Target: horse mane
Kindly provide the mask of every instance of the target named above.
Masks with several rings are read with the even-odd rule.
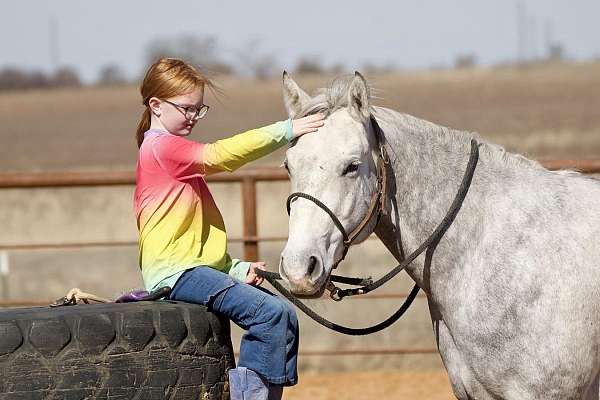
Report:
[[[472,138],[478,141],[480,154],[486,156],[490,159],[495,160],[505,165],[540,169],[544,169],[542,165],[537,161],[528,158],[520,154],[508,152],[503,146],[489,142],[476,132],[458,130],[444,126],[406,114],[398,113],[403,117],[398,120],[412,122],[402,127],[424,134],[435,136],[439,142],[445,144],[450,148],[459,150],[469,146]]]
[[[508,152],[503,146],[489,142],[476,132],[464,131],[450,128],[394,110],[371,106],[374,114],[379,110],[385,109],[394,117],[392,122],[389,118],[387,121],[390,125],[409,130],[415,133],[433,135],[439,140],[451,148],[461,149],[469,145],[471,139],[475,138],[480,145],[480,153],[505,165],[519,167],[524,167],[545,170],[541,164],[520,154]],[[347,74],[334,79],[329,86],[317,89],[314,96],[305,104],[297,117],[301,117],[321,113],[327,117],[336,111],[349,106],[349,98],[347,94],[351,83],[354,78],[354,74]],[[570,175],[581,175],[576,171],[568,170],[552,171],[552,173]],[[376,90],[368,86],[367,90],[369,102],[378,97],[371,95]]]
[[[490,142],[485,139],[477,132],[463,131],[446,127],[435,123],[393,110],[387,110],[391,113],[395,115],[394,121],[386,119],[388,123],[396,126],[400,129],[412,131],[413,133],[421,135],[432,135],[441,143],[445,144],[448,148],[459,151],[470,146],[471,139],[476,139],[479,145],[480,155],[506,166],[512,167],[527,168],[539,170],[550,173],[560,175],[569,175],[589,179],[595,179],[572,169],[551,171],[547,169],[537,161],[530,159],[520,154],[507,151],[503,146]]]

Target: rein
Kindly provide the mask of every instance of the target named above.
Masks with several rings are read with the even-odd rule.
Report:
[[[394,277],[427,249],[425,263],[429,265],[436,247],[456,217],[468,192],[478,161],[479,153],[477,140],[472,139],[469,161],[457,193],[445,216],[428,238],[414,251],[394,268],[380,279],[374,282],[370,279],[349,278],[331,275],[326,288],[330,291],[330,297],[336,301],[341,301],[344,297],[365,294],[375,290]],[[377,190],[372,197],[368,212],[359,225],[348,235],[344,227],[332,211],[322,202],[310,195],[300,192],[291,193],[286,202],[288,216],[290,212],[291,201],[296,198],[301,197],[311,201],[328,214],[341,233],[344,239],[343,243],[344,247],[342,255],[332,268],[337,268],[338,264],[344,259],[351,245],[369,223],[376,215],[375,227],[382,215],[386,215],[385,204],[387,192],[387,166],[389,162],[385,149],[381,129],[372,115],[371,120],[378,141],[379,151],[377,166]],[[396,322],[408,309],[414,300],[420,288],[416,283],[405,301],[396,312],[387,319],[375,325],[364,328],[354,328],[342,326],[326,320],[309,308],[277,281],[281,279],[280,274],[266,271],[257,270],[257,274],[265,279],[302,311],[318,323],[337,332],[349,335],[366,335],[380,331]],[[343,289],[336,286],[331,282],[337,282],[361,287]]]

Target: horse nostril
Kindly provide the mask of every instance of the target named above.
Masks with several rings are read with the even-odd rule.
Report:
[[[308,276],[312,276],[313,273],[317,264],[317,259],[315,256],[311,256],[309,259],[310,261],[307,272]]]

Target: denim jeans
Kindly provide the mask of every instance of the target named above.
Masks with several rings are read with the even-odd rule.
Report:
[[[201,266],[186,271],[178,280],[171,292],[170,299],[205,305],[210,310],[224,315],[246,331],[241,340],[238,366],[253,370],[266,379],[269,383],[289,386],[297,384],[297,359],[299,332],[297,317],[293,305],[285,300],[280,298],[263,288],[243,283],[222,272],[206,266]]]

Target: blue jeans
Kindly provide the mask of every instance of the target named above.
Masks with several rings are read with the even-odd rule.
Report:
[[[289,386],[297,384],[297,361],[299,330],[296,313],[292,304],[276,296],[264,288],[252,286],[241,282],[224,273],[209,267],[202,266],[188,270],[181,275],[171,292],[170,299],[205,305],[212,311],[223,314],[247,332],[242,336],[238,366],[253,370],[266,379],[269,383]]]

